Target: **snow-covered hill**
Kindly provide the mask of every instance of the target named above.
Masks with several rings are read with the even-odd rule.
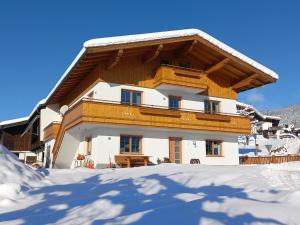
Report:
[[[296,104],[288,107],[274,110],[272,110],[265,112],[265,114],[270,115],[278,116],[281,117],[280,125],[281,124],[294,124],[296,128],[297,127],[300,127],[300,104]]]

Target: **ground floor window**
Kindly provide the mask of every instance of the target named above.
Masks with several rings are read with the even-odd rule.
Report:
[[[206,140],[206,156],[221,156],[222,152],[221,154],[221,147],[222,141],[210,140]]]
[[[127,153],[135,153],[133,154],[141,153],[141,141],[142,137],[140,136],[125,135],[121,135],[120,138],[120,153],[126,154]]]

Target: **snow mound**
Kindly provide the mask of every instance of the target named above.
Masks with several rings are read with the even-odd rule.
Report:
[[[17,157],[6,148],[0,144],[0,207],[6,207],[12,204],[17,197],[24,191],[29,189],[39,182],[43,176],[26,165],[20,162]]]

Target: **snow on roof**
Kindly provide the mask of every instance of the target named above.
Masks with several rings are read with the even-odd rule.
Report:
[[[51,91],[46,98],[46,103],[58,87],[63,81],[71,70],[85,53],[87,48],[106,46],[113,45],[130,43],[147,41],[165,39],[172,38],[193,36],[197,35],[202,38],[208,41],[217,47],[247,63],[261,71],[276,79],[280,78],[277,73],[257,62],[218,40],[206,33],[198,29],[183,29],[185,30],[180,30],[161,32],[148,33],[144,34],[128,35],[111,37],[92,39],[85,42],[81,50],[64,73]]]
[[[257,115],[261,117],[263,119],[268,119],[281,120],[281,118],[277,116],[272,116],[263,114],[253,106],[245,103],[239,102],[237,101],[236,103],[237,105],[245,108],[249,108],[255,111]]]
[[[211,43],[217,47],[230,54],[251,65],[257,69],[271,76],[276,79],[280,78],[277,73],[257,62],[241,53],[220,41],[206,33],[198,29],[185,29],[183,30],[179,30],[163,32],[148,33],[144,34],[130,35],[112,37],[93,39],[85,42],[84,45],[85,48],[104,46],[130,43],[147,41],[164,39],[181,37],[194,36],[196,35],[206,40]]]
[[[36,104],[36,105],[28,117],[31,118],[32,116],[35,112],[40,106],[45,104],[46,102],[46,98],[45,98],[41,100]]]
[[[17,123],[24,122],[28,120],[30,118],[28,117],[21,117],[23,118],[18,118],[4,121],[0,122],[0,126],[1,126]]]

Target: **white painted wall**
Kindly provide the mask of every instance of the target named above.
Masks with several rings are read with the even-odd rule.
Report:
[[[73,168],[74,166],[74,161],[75,157],[80,145],[80,137],[78,136],[78,132],[75,132],[71,130],[72,131],[65,132],[59,151],[55,164],[54,168],[62,169],[63,168]]]
[[[237,135],[233,134],[229,135],[220,133],[194,133],[178,131],[155,129],[124,127],[106,127],[99,125],[92,128],[83,128],[81,127],[79,136],[80,144],[78,144],[78,148],[76,153],[68,154],[69,156],[73,155],[72,161],[78,153],[83,153],[85,146],[85,137],[92,136],[92,154],[90,158],[94,160],[95,164],[108,164],[110,159],[114,163],[114,155],[119,154],[120,144],[120,134],[143,135],[142,144],[142,150],[144,155],[148,155],[153,163],[157,163],[158,158],[162,159],[165,157],[169,158],[169,137],[180,137],[183,139],[182,144],[182,159],[184,164],[190,164],[190,159],[195,158],[200,159],[201,164],[214,165],[239,165]],[[210,139],[223,140],[222,147],[222,157],[206,157],[205,140]]]
[[[41,133],[40,138],[42,141],[44,137],[44,128],[46,127],[53,122],[60,122],[62,119],[61,115],[57,112],[59,112],[59,107],[56,103],[55,105],[49,105],[41,110],[40,115],[40,129]]]
[[[142,96],[143,104],[168,107],[168,95],[182,96],[181,106],[183,109],[200,110],[204,110],[204,100],[207,99],[213,100],[220,101],[220,108],[221,112],[226,113],[236,113],[236,100],[213,97],[189,93],[187,89],[186,93],[183,88],[177,89],[174,85],[174,90],[161,90],[132,86],[110,83],[103,82],[99,82],[89,91],[81,98],[87,98],[89,93],[94,92],[94,99],[109,101],[113,101],[120,102],[121,98],[121,89],[127,89],[141,91],[143,92]],[[72,103],[75,104],[76,102]]]

